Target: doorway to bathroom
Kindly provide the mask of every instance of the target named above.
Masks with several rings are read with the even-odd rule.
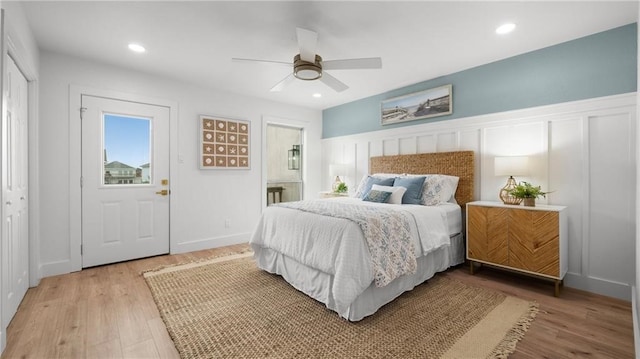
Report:
[[[302,164],[303,138],[303,128],[289,126],[277,124],[267,124],[266,136],[267,162],[266,160],[267,174],[267,187],[266,191],[267,197],[267,206],[275,203],[297,201],[302,199],[303,187]]]

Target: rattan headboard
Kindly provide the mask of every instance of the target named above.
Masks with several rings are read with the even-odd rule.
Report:
[[[455,197],[459,205],[464,208],[467,202],[473,201],[474,189],[474,176],[475,162],[474,151],[456,151],[452,152],[444,152],[404,155],[370,157],[369,173],[396,173],[419,174],[442,174],[455,176],[459,177],[459,182]]]

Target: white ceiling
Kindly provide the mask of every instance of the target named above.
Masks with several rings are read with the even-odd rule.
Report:
[[[377,1],[373,2],[283,1],[233,2],[211,1],[172,2],[168,1],[109,2],[79,1],[31,1],[22,3],[39,46],[44,49],[193,83],[207,87],[317,109],[323,109],[462,70],[638,21],[638,3],[634,1],[618,2],[607,1],[533,2],[475,1],[419,2]],[[370,57],[382,57],[382,70],[336,70],[329,72],[351,88],[338,94],[319,81],[296,81],[280,93],[269,92],[270,88],[289,74],[290,68],[278,65],[231,62],[232,57],[263,59],[289,62],[298,53],[295,27],[301,27],[318,32],[318,53],[325,60]],[[505,36],[495,35],[495,27],[507,21],[518,24],[514,32]],[[149,51],[141,56],[126,49],[128,42],[139,42]],[[320,99],[311,96],[315,92],[323,93]]]

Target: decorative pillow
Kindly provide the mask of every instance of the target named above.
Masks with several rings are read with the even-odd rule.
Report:
[[[439,175],[446,179],[450,187],[451,191],[451,198],[446,202],[455,203],[457,204],[455,197],[459,181],[459,177],[455,176],[445,175]]]
[[[457,204],[455,196],[459,181],[459,177],[449,175],[435,174],[424,174],[420,175],[404,174],[402,175],[406,177],[416,177],[425,176],[426,178],[422,190],[422,200],[424,205],[435,205],[439,203],[444,203],[448,202]],[[429,183],[439,183],[438,189],[430,188]],[[449,186],[446,188],[445,184]]]
[[[399,174],[381,173],[370,174],[365,175],[362,177],[356,190],[354,196],[360,198],[364,197],[365,194],[364,189],[367,183],[369,177],[384,178],[394,178],[400,176]]]
[[[381,203],[387,203],[391,195],[391,192],[375,190],[370,190],[365,196],[362,201],[367,201]]]
[[[402,200],[402,204],[422,204],[422,188],[426,177],[421,176],[419,177],[397,177],[393,183],[393,187],[397,187],[401,186],[407,189],[403,196]]]
[[[362,193],[365,185],[366,185],[369,175],[364,175],[361,179],[358,185],[354,194],[354,197],[358,198],[362,198]]]
[[[388,200],[388,203],[393,204],[402,204],[402,198],[407,189],[405,187],[399,186],[395,187],[389,186],[375,185],[375,183],[372,187],[372,191],[375,190],[381,191],[392,192]]]
[[[427,175],[424,184],[421,197],[423,204],[428,206],[435,205],[442,203],[451,202],[456,203],[454,195],[457,188],[459,178],[454,176],[438,175]]]
[[[355,197],[359,198],[363,198],[371,189],[374,184],[389,186],[393,186],[395,175],[392,177],[383,177],[376,175],[370,176],[372,175],[366,175],[362,180],[356,192]]]

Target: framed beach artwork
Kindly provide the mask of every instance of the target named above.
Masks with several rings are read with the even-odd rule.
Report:
[[[199,160],[201,169],[250,169],[250,122],[244,120],[230,119],[213,116],[200,115],[200,158]]]
[[[381,106],[381,124],[385,125],[434,117],[439,116],[447,115],[452,113],[452,84],[447,85],[406,95],[382,101]]]

